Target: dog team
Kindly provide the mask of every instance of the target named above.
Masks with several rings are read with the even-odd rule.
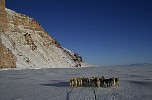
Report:
[[[120,77],[116,78],[115,77],[107,79],[103,76],[101,77],[95,77],[89,78],[81,77],[83,78],[79,77],[71,78],[70,81],[70,87],[112,87],[110,86],[115,87],[119,87],[119,78]]]

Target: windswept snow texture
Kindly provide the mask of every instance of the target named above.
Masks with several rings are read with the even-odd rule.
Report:
[[[0,73],[0,100],[147,100],[151,100],[152,96],[152,66],[134,67],[130,67],[132,66],[126,67],[96,67],[84,68],[80,68],[54,69],[36,69],[14,70],[1,70]],[[98,76],[102,76],[103,74],[106,78],[113,77],[120,77],[120,87],[101,88],[81,87],[73,88],[69,87],[69,79],[73,77],[87,77]],[[93,89],[94,91],[95,89],[95,95],[94,93]],[[95,98],[96,95],[96,99]]]

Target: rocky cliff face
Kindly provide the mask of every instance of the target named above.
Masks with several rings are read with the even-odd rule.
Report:
[[[16,60],[17,60],[15,56],[10,49],[6,48],[4,44],[2,44],[2,41],[0,37],[0,68],[16,68]]]
[[[7,20],[5,8],[5,0],[0,0],[0,30],[3,31],[7,31]]]
[[[18,13],[9,9],[5,8],[5,0],[0,0],[0,49],[0,54],[4,55],[0,57],[0,64],[1,62],[0,68],[6,68],[5,65],[7,65],[7,67],[14,68],[39,68],[64,67],[79,67],[83,64],[81,56],[62,47],[55,39],[48,35],[48,33],[42,28],[40,24],[33,19],[28,16]],[[7,64],[2,64],[3,60],[2,60],[4,57],[9,59],[6,60]]]

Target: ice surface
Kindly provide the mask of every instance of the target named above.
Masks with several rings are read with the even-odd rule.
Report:
[[[152,96],[152,66],[134,67],[129,66],[131,67],[101,67],[79,68],[64,68],[40,69],[36,69],[14,70],[1,70],[0,73],[0,100],[95,100],[95,96],[96,94],[96,100],[151,100]],[[88,77],[97,76],[101,76],[103,75],[108,78],[111,77],[120,77],[120,87],[101,88],[81,87],[73,88],[69,87],[69,79],[73,77]],[[94,94],[93,90],[95,89],[95,94]]]

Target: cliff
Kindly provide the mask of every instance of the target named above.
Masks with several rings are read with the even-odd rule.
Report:
[[[0,62],[1,66],[0,68],[11,68],[53,68],[60,67],[58,68],[71,67],[79,67],[83,64],[82,57],[78,54],[64,48],[52,37],[44,30],[38,22],[26,15],[18,13],[12,10],[5,8],[5,0],[0,0],[0,48],[1,46],[0,53]],[[4,59],[2,58],[6,58],[4,64]]]
[[[5,0],[0,0],[0,31],[7,31],[7,17],[5,9]]]

